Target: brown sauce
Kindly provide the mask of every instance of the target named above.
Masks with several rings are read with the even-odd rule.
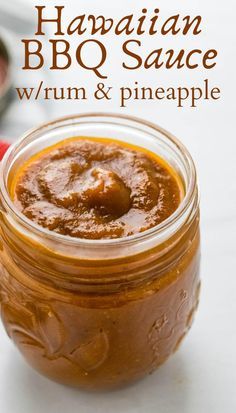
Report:
[[[34,222],[52,231],[51,237],[47,237],[44,231],[34,231],[32,224],[29,231],[13,220],[11,214],[0,214],[0,307],[2,320],[8,334],[30,365],[46,376],[62,383],[89,389],[104,389],[122,386],[151,373],[169,357],[178,347],[191,326],[198,304],[200,287],[199,274],[200,251],[199,236],[199,211],[195,201],[188,217],[178,227],[174,226],[168,236],[163,241],[150,234],[151,245],[142,245],[141,236],[129,242],[130,249],[122,248],[120,253],[121,237],[139,233],[158,224],[169,217],[177,208],[184,194],[184,186],[179,176],[163,159],[144,149],[108,139],[71,138],[46,149],[33,156],[16,171],[12,169],[9,174],[9,190],[17,208]],[[95,241],[90,243],[58,237],[57,233],[90,239],[101,239],[100,248],[94,248]],[[108,238],[119,238],[113,243],[101,241]]]
[[[124,237],[142,232],[155,226],[169,217],[177,209],[183,194],[183,190],[180,179],[174,170],[162,159],[150,152],[135,146],[120,142],[107,139],[92,138],[71,138],[58,143],[40,152],[27,161],[18,171],[11,185],[11,195],[18,209],[31,220],[43,227],[61,234],[79,238],[94,239],[108,239]]]

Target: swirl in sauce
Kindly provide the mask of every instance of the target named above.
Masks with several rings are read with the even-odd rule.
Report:
[[[95,138],[69,138],[38,153],[26,162],[18,171],[11,185],[11,195],[16,206],[26,217],[43,227],[61,234],[79,238],[94,239],[110,239],[124,237],[142,232],[155,226],[166,219],[176,210],[182,199],[183,191],[181,180],[177,174],[165,161],[154,154],[141,148],[117,141]]]

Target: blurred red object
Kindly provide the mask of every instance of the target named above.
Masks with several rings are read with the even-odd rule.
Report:
[[[8,148],[9,148],[10,144],[6,142],[2,141],[0,141],[0,159],[1,161],[3,157]]]

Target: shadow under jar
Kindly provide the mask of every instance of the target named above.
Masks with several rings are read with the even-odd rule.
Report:
[[[1,216],[0,286],[1,316],[7,332],[29,364],[41,373],[56,381],[88,389],[100,389],[122,386],[152,372],[176,350],[192,323],[199,297],[199,219],[198,194],[195,168],[191,157],[185,147],[168,133],[157,126],[135,118],[105,114],[87,114],[58,120],[31,131],[8,150],[1,164],[1,180],[0,184]],[[35,224],[18,211],[9,195],[9,185],[20,165],[32,156],[47,147],[72,136],[107,137],[128,143],[135,143],[161,157],[175,170],[183,183],[185,194],[179,206],[173,214],[158,225],[146,231],[125,238],[94,240],[73,238],[50,231]]]

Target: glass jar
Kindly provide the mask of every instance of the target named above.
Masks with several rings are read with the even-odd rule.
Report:
[[[7,332],[27,361],[41,373],[56,381],[89,389],[108,388],[123,385],[152,372],[176,350],[191,325],[198,304],[199,292],[199,218],[198,195],[195,168],[191,157],[185,147],[176,139],[158,126],[135,118],[109,114],[87,114],[68,117],[49,123],[29,132],[8,149],[1,164],[0,200],[1,206],[0,295],[1,299],[1,316]],[[173,167],[182,179],[185,189],[185,196],[178,208],[170,217],[157,226],[141,233],[121,239],[105,240],[77,239],[55,233],[37,225],[18,211],[9,197],[8,188],[17,168],[27,159],[44,148],[61,140],[73,136],[100,137],[114,138],[146,148],[162,157]]]

